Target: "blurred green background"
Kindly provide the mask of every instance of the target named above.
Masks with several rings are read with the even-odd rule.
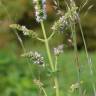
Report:
[[[20,56],[23,52],[20,44],[13,30],[9,28],[9,24],[17,23],[21,25],[25,25],[27,28],[32,29],[35,31],[42,37],[42,33],[40,27],[40,26],[35,20],[34,11],[32,3],[32,0],[0,0],[0,96],[42,96],[38,90],[37,86],[32,82],[32,78],[33,78],[28,66],[27,62]],[[81,19],[82,27],[84,31],[84,34],[89,52],[91,51],[90,56],[91,54],[94,65],[94,71],[96,75],[96,69],[95,71],[96,65],[96,51],[95,53],[96,47],[96,0],[89,0],[88,4],[81,10],[80,15]],[[66,48],[63,55],[59,57],[59,67],[61,68],[60,75],[60,80],[61,96],[67,96],[69,88],[70,88],[71,84],[76,83],[77,78],[76,75],[76,67],[73,62],[73,57],[74,53],[72,51],[72,46],[68,46],[70,47]],[[93,91],[91,87],[89,72],[89,69],[86,63],[87,63],[86,57],[84,51],[83,44],[79,28],[77,26],[78,51],[79,49],[80,56],[80,60],[82,72],[81,73],[81,78],[84,82],[82,85],[83,91],[85,90],[87,95],[85,96],[93,96]],[[41,52],[43,56],[47,57],[46,56],[45,50],[43,44],[34,39],[31,39],[23,35],[22,32],[18,32],[20,36],[24,42],[24,45],[27,50],[35,50]],[[47,0],[47,6],[48,20],[45,21],[45,25],[48,36],[50,34],[52,30],[50,28],[55,20],[57,19],[56,14],[56,12],[53,7],[54,6],[51,0]],[[54,94],[52,94],[51,90],[48,85],[51,83],[47,81],[48,77],[43,73],[46,73],[45,70],[34,65],[32,65],[32,70],[35,77],[37,78],[41,77],[41,78],[43,82],[46,86],[45,87],[47,90],[49,95],[47,96],[54,96]],[[57,33],[53,38],[50,43],[51,48],[58,45],[58,44],[67,43],[65,34],[63,34]],[[63,0],[60,0],[60,6],[62,10],[65,8]],[[82,0],[75,0],[78,6],[82,5]],[[76,92],[70,95],[74,96],[78,96]],[[92,6],[92,8],[91,9],[88,7]],[[46,57],[46,62],[47,62],[47,58]],[[93,78],[96,79],[96,77]]]

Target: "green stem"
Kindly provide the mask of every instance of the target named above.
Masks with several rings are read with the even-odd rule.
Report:
[[[45,41],[45,45],[47,52],[48,57],[52,71],[54,71],[54,68],[52,59],[50,50],[47,37],[46,34],[43,21],[42,20],[41,25],[42,29]]]
[[[39,88],[42,89],[43,92],[45,96],[48,96],[45,89],[43,87]]]
[[[55,58],[55,71],[57,71],[57,70],[58,65],[57,67],[58,63],[57,60],[58,62],[57,58],[58,59],[56,55]]]
[[[59,94],[59,88],[58,81],[57,77],[54,77],[54,80],[56,89],[56,93],[57,95],[55,96],[59,96],[60,92]],[[57,60],[58,62],[57,58],[58,59],[56,55],[55,58],[55,70],[57,73],[58,69],[57,70],[58,66],[57,67],[58,64]],[[58,77],[58,74],[57,75]]]
[[[52,58],[51,53],[49,46],[48,39],[47,38],[45,29],[43,21],[42,20],[41,25],[42,29],[45,41],[45,45],[48,57],[50,65],[52,72],[56,71],[55,70]],[[59,86],[57,76],[55,76],[54,79],[55,86],[56,88],[56,96],[59,96]]]
[[[48,40],[52,40],[51,39],[55,34],[55,32],[51,32],[53,33],[48,37]]]
[[[38,37],[36,39],[42,42],[44,42],[44,40]]]
[[[93,65],[93,64],[90,57],[88,53],[87,47],[84,35],[81,24],[78,14],[77,13],[78,22],[80,29],[83,41],[85,49],[85,51],[88,62],[89,69],[90,71],[89,70],[91,78],[94,78]],[[94,80],[91,80],[92,85],[94,93],[94,96],[96,96],[96,89]]]
[[[56,77],[54,77],[55,86],[56,90],[56,96],[60,96],[59,93],[60,95],[59,90],[58,78]]]
[[[75,59],[76,64],[77,68],[78,78],[78,82],[80,86],[80,66],[78,58],[78,54],[77,45],[77,41],[75,29],[75,24],[71,24],[71,28],[73,40],[74,47]],[[82,96],[81,85],[79,88],[79,96]]]

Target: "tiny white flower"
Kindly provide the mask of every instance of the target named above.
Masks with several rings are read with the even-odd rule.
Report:
[[[47,18],[46,11],[46,0],[33,0],[35,11],[36,21],[39,22],[40,22],[46,19]]]
[[[31,52],[27,52],[21,55],[22,57],[26,57],[33,61],[34,65],[35,64],[43,65],[44,63],[44,57],[40,56],[42,55],[40,54],[39,53],[35,51],[36,52],[29,51]]]
[[[64,44],[60,45],[52,50],[54,50],[54,55],[58,56],[59,54],[63,53],[64,45],[62,45]]]

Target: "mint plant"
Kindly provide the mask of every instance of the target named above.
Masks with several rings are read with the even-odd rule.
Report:
[[[17,32],[16,33],[17,36],[19,40],[24,52],[21,56],[25,58],[29,63],[29,60],[31,60],[33,64],[37,64],[38,66],[42,66],[42,71],[45,68],[50,69],[50,75],[49,79],[52,79],[52,83],[51,87],[52,87],[55,93],[55,95],[53,96],[61,96],[59,82],[59,77],[58,79],[60,67],[58,70],[58,64],[59,66],[58,60],[58,56],[63,53],[64,49],[64,44],[59,45],[55,48],[53,48],[53,53],[52,53],[49,45],[50,41],[54,35],[58,32],[62,34],[66,34],[66,30],[69,30],[71,34],[70,35],[71,39],[72,38],[71,44],[72,43],[74,50],[74,57],[77,70],[77,83],[72,85],[71,88],[71,92],[75,92],[73,91],[77,88],[79,90],[78,92],[78,96],[83,96],[84,93],[82,91],[81,80],[81,66],[79,60],[80,56],[79,58],[77,47],[77,42],[76,29],[76,25],[78,24],[80,28],[82,37],[84,44],[86,54],[89,68],[90,70],[90,78],[92,78],[93,78],[94,74],[92,67],[92,62],[90,56],[89,56],[86,44],[84,35],[83,34],[82,26],[81,26],[79,14],[80,10],[79,9],[76,5],[74,1],[75,0],[65,0],[66,7],[66,11],[65,13],[60,10],[58,11],[62,13],[62,15],[61,13],[58,20],[54,22],[53,26],[51,28],[52,32],[49,37],[47,37],[44,22],[47,18],[46,7],[46,0],[33,0],[34,7],[35,11],[35,17],[37,22],[41,25],[42,33],[44,38],[39,38],[38,34],[32,30],[28,29],[24,26],[21,26],[17,24],[14,24],[10,25],[11,28],[16,29],[23,32],[23,34],[36,39],[39,41],[44,43],[48,59],[48,64],[45,64],[44,60],[45,61],[46,61],[42,55],[36,51],[34,53],[33,51],[27,52],[27,51],[24,46],[23,42],[19,36]],[[46,89],[43,84],[42,81],[38,80],[39,79],[34,78],[34,82],[43,93],[44,96],[48,96]],[[93,79],[92,80],[92,85],[94,93],[94,96],[96,96],[96,94],[95,83]],[[57,0],[53,0],[57,6],[56,7],[60,6],[59,5],[59,1]],[[71,96],[70,91],[68,95],[69,96]],[[83,6],[87,3],[87,0]],[[31,68],[30,70],[32,71]],[[30,64],[29,65],[30,67]]]

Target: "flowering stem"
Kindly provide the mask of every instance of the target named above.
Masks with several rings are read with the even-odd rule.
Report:
[[[76,64],[77,68],[78,78],[78,82],[80,87],[79,88],[79,96],[82,96],[82,93],[80,83],[80,66],[78,58],[78,53],[77,46],[77,42],[76,38],[77,40],[76,35],[75,28],[75,24],[71,24],[71,28],[73,40],[74,46],[75,59]]]
[[[45,45],[48,57],[50,65],[52,72],[56,71],[55,70],[52,58],[51,53],[49,46],[48,39],[46,35],[46,33],[43,21],[41,21],[41,25],[43,33],[43,34],[45,41]],[[56,91],[56,96],[59,96],[59,88],[57,76],[56,77],[55,75],[54,80]]]

